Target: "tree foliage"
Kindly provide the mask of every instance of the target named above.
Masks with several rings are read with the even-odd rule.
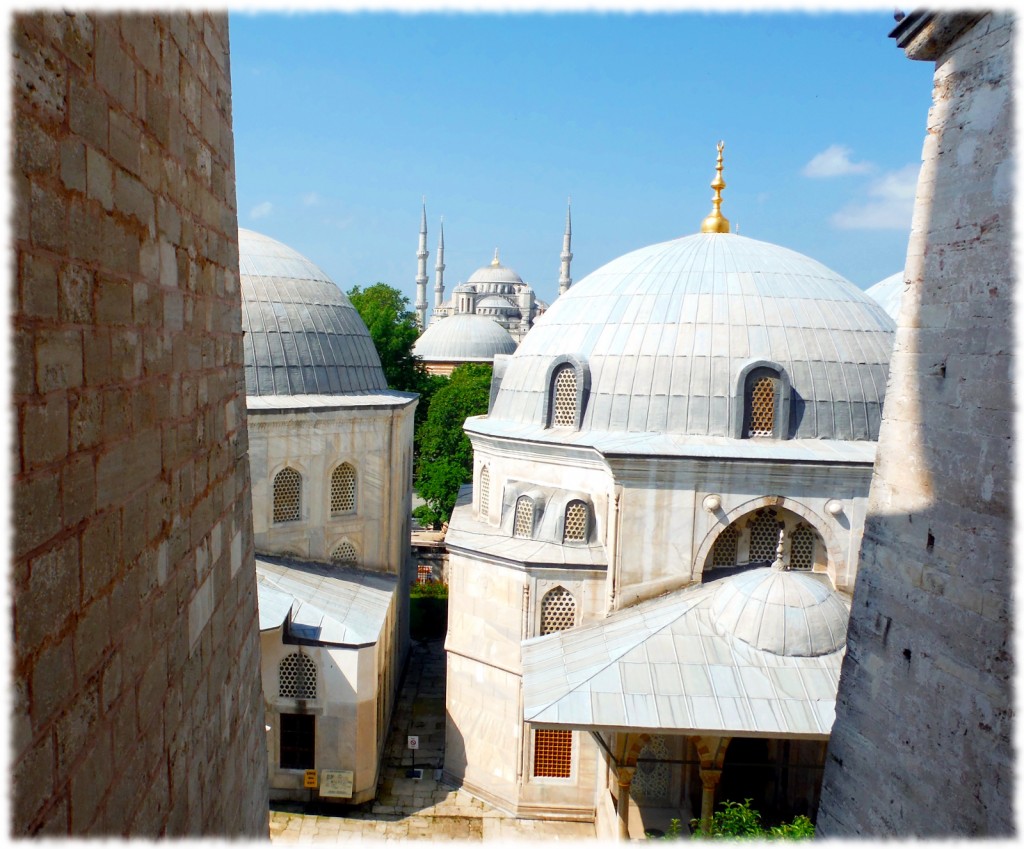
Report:
[[[455,369],[446,384],[437,389],[430,401],[426,419],[417,433],[418,453],[416,491],[426,504],[416,509],[415,514],[423,524],[438,526],[450,519],[461,485],[472,480],[473,454],[471,445],[463,430],[463,424],[468,417],[487,413],[492,370],[489,364],[465,364]]]
[[[693,839],[805,839],[814,837],[815,826],[806,815],[798,815],[790,822],[768,827],[763,825],[760,812],[751,807],[752,800],[748,798],[743,802],[724,800],[713,814],[710,833],[706,834],[701,829],[699,819],[690,820]],[[677,820],[672,820],[674,828],[666,837],[677,837],[680,831]]]
[[[389,388],[401,391],[420,392],[426,377],[422,364],[412,353],[412,348],[419,334],[414,313],[409,309],[409,300],[398,289],[381,282],[363,289],[356,285],[346,294],[366,324],[380,359]]]

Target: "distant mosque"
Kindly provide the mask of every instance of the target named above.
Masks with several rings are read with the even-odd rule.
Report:
[[[413,353],[422,359],[430,373],[448,374],[463,363],[492,363],[496,355],[512,354],[537,320],[550,306],[536,297],[534,290],[515,270],[502,264],[496,247],[491,263],[472,272],[466,282],[456,285],[449,300],[445,300],[444,281],[444,232],[442,218],[435,269],[434,304],[429,326],[427,320],[427,221],[424,203],[419,234],[416,315],[422,334],[413,347]],[[564,294],[571,286],[571,208],[566,216],[559,281],[559,295]]]

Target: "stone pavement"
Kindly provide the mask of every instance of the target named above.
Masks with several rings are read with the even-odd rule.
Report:
[[[322,806],[319,814],[303,813],[304,806],[275,803],[270,813],[270,837],[273,842],[341,842],[400,839],[502,841],[569,841],[591,839],[596,835],[593,824],[515,819],[461,790],[440,782],[440,769],[444,758],[446,664],[442,639],[426,641],[414,641],[400,695],[395,709],[376,802],[352,808]],[[420,749],[414,753],[407,748],[407,736],[419,736]],[[424,770],[420,779],[407,777],[415,753],[415,767]]]

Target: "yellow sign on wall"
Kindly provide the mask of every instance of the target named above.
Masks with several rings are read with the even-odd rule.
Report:
[[[314,768],[310,770],[305,770],[304,777],[304,788],[316,788],[318,785],[317,776],[317,772]]]

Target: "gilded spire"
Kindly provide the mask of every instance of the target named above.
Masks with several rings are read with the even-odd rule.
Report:
[[[719,141],[717,148],[718,152],[715,177],[710,184],[715,193],[712,200],[713,208],[711,212],[703,221],[700,228],[702,233],[730,233],[729,221],[721,215],[721,191],[727,186],[722,176],[724,141]]]
[[[494,257],[491,263],[491,267],[495,268],[500,267],[500,264],[498,248],[496,246],[495,250]]]

